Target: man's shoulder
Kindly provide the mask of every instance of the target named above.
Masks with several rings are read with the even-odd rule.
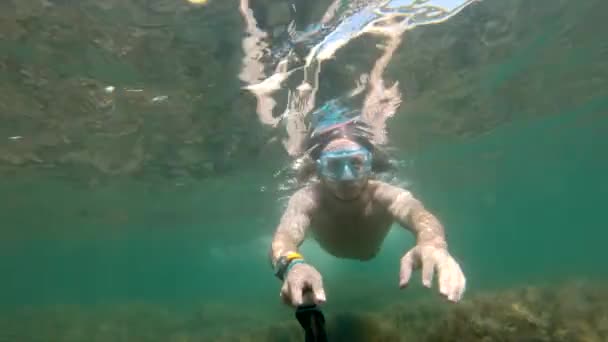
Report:
[[[312,209],[315,205],[317,196],[318,189],[315,184],[309,184],[297,190],[291,195],[290,200],[290,204],[299,206],[299,207]]]
[[[373,193],[373,197],[377,200],[384,202],[391,202],[395,200],[399,196],[412,196],[409,190],[403,187],[395,185],[385,182],[378,180],[371,180],[370,183]]]
[[[400,192],[405,191],[409,191],[403,187],[391,184],[380,180],[375,180],[375,179],[369,181],[370,188],[375,191],[386,191],[388,190],[393,191],[398,191]]]
[[[308,197],[313,195],[317,190],[316,184],[308,184],[302,187],[301,187],[295,191],[292,195],[292,197],[296,196],[301,197]]]

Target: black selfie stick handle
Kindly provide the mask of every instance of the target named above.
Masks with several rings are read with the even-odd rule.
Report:
[[[296,318],[304,330],[305,332],[305,342],[327,342],[327,336],[325,328],[325,319],[323,314],[319,307],[312,301],[308,302],[312,304],[304,304],[297,307],[295,314]],[[310,294],[308,292],[304,295]]]

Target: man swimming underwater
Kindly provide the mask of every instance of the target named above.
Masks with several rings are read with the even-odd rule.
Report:
[[[369,260],[375,257],[392,224],[396,222],[411,231],[416,236],[416,245],[401,258],[399,287],[404,288],[409,283],[412,271],[422,267],[422,284],[430,289],[435,271],[437,273],[439,292],[450,301],[458,302],[464,293],[466,280],[459,265],[449,253],[443,227],[437,218],[411,193],[404,189],[373,179],[374,167],[380,163],[376,158],[377,150],[361,133],[355,120],[338,123],[313,133],[309,143],[309,155],[315,164],[315,172],[319,181],[310,183],[292,195],[276,229],[271,245],[270,258],[276,276],[283,281],[280,296],[286,304],[297,307],[305,303],[303,292],[312,291],[311,299],[316,304],[325,303],[326,297],[321,274],[311,265],[307,263],[298,250],[309,232],[325,251],[336,257],[363,260]]]

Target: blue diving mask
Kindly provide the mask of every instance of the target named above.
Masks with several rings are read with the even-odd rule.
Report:
[[[317,169],[320,175],[335,181],[340,181],[359,180],[370,174],[372,167],[372,154],[366,149],[362,147],[355,149],[342,149],[334,151],[322,152],[317,162]]]

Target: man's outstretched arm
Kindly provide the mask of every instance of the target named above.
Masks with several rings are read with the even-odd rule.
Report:
[[[447,243],[444,228],[440,221],[429,211],[425,208],[423,204],[408,191],[398,187],[387,184],[381,184],[377,191],[377,196],[386,204],[389,211],[394,218],[401,225],[414,233],[417,241],[417,245],[429,245],[437,247],[447,248]]]
[[[434,215],[424,208],[423,204],[408,191],[388,184],[380,183],[375,196],[386,205],[389,211],[396,221],[413,232],[416,237],[416,246],[407,252],[401,259],[400,280],[400,288],[406,287],[409,282],[412,271],[418,267],[422,267],[422,281],[425,287],[431,287],[434,273],[438,273],[439,292],[451,301],[459,301],[465,289],[466,280],[458,264],[448,251],[444,229],[441,223]]]
[[[310,218],[316,205],[309,189],[305,188],[297,192],[290,198],[287,208],[282,217],[273,238],[270,251],[270,260],[276,275],[284,282],[280,293],[284,302],[296,307],[306,302],[321,303],[326,301],[321,276],[315,268],[305,263],[303,258],[298,252],[299,247],[303,242],[310,223]]]
[[[299,247],[304,240],[310,221],[310,217],[314,204],[307,189],[301,189],[292,196],[289,201],[286,209],[281,218],[272,240],[270,252],[270,258],[271,264],[274,269],[279,258],[286,255],[291,252],[298,252]]]

